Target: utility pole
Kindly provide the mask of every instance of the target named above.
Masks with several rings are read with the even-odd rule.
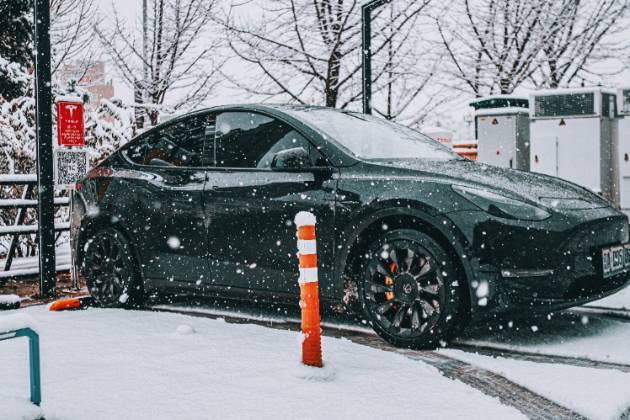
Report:
[[[52,103],[51,70],[50,19],[49,0],[34,0],[34,11],[35,45],[36,52],[35,61],[36,126],[37,160],[38,218],[39,281],[41,297],[51,297],[55,296],[56,274],[54,220],[53,152],[52,141]]]
[[[148,92],[147,90],[149,77],[148,50],[148,11],[147,0],[143,0],[143,80],[142,99],[143,103],[146,103],[148,96]]]
[[[366,114],[371,114],[372,112],[371,100],[372,96],[372,71],[371,60],[372,56],[371,49],[371,32],[372,12],[383,5],[392,1],[393,0],[371,0],[362,5],[362,58],[363,92],[363,112]]]

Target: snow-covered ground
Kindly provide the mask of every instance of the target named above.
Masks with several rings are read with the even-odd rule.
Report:
[[[323,337],[325,370],[306,368],[299,364],[299,333],[171,313],[96,309],[52,314],[42,306],[0,313],[0,327],[10,314],[26,314],[32,317],[41,337],[43,398],[42,410],[48,420],[97,419],[314,418],[397,418],[401,417],[452,418],[520,418],[520,413],[471,387],[444,377],[434,368],[402,355],[359,345],[344,339]],[[615,419],[630,409],[630,323],[581,313],[562,312],[547,319],[478,326],[466,332],[460,343],[508,350],[504,355],[494,357],[454,348],[440,349],[439,354],[458,359],[498,374],[585,417],[595,419]],[[27,339],[0,341],[0,419],[34,419],[40,411],[28,402]],[[204,314],[244,317],[277,322],[294,318],[296,314],[241,305],[195,305],[188,309]],[[600,367],[553,361],[553,356],[571,357],[608,363]],[[364,330],[365,326],[346,321],[329,320],[322,324],[343,329]],[[552,356],[547,360],[532,361],[510,355],[510,351]],[[163,305],[164,310],[185,310],[188,306]],[[623,305],[625,291],[616,297]],[[619,370],[612,363],[625,365]]]
[[[626,287],[626,288],[617,293],[600,300],[590,303],[586,306],[591,306],[604,307],[616,309],[630,309],[630,287]]]
[[[445,350],[444,353],[469,363],[485,368],[552,400],[557,402],[592,420],[603,420],[616,419],[630,407],[630,374],[610,369],[601,369],[580,367],[548,363],[538,363],[511,359],[503,357],[490,357],[457,350]]]
[[[492,357],[454,349],[444,349],[439,352],[497,373],[537,393],[553,400],[591,419],[615,419],[630,407],[630,373],[611,368],[607,369],[553,363],[552,357],[547,364],[510,358],[508,353],[503,357]],[[612,363],[630,365],[630,323],[574,313],[561,313],[548,320],[536,320],[514,324],[510,327],[504,323],[499,330],[495,325],[492,330],[480,328],[461,341],[466,344],[538,354],[563,356]]]
[[[571,357],[585,358],[596,361],[626,364],[630,365],[630,323],[578,314],[568,313],[563,313],[555,316],[550,320],[536,320],[513,325],[512,329],[504,325],[500,331],[494,326],[492,331],[478,331],[458,341],[468,344],[491,346],[497,348]],[[630,387],[628,393],[630,398]]]
[[[40,335],[42,359],[42,408],[47,420],[97,419],[168,419],[327,418],[440,418],[444,419],[467,418],[502,419],[523,418],[519,412],[461,383],[441,376],[435,368],[403,356],[362,346],[343,339],[323,338],[323,348],[326,367],[322,370],[304,367],[299,364],[299,333],[270,329],[259,326],[227,324],[223,321],[166,313],[97,309],[52,314],[42,306],[19,310],[34,317]],[[16,419],[16,413],[31,419],[38,411],[28,404],[28,377],[26,340],[0,342],[0,419]]]

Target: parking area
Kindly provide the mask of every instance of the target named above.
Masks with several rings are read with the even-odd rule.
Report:
[[[182,300],[176,303],[154,302],[142,310],[96,309],[58,313],[49,312],[43,304],[16,311],[33,317],[42,341],[43,414],[52,419],[169,418],[261,418],[259,413],[282,418],[324,418],[337,417],[394,418],[416,412],[418,405],[433,417],[452,418],[472,412],[484,412],[484,418],[577,418],[614,419],[629,413],[630,359],[626,351],[630,343],[630,323],[617,312],[582,310],[562,312],[547,319],[472,328],[448,348],[435,351],[416,351],[392,348],[356,319],[323,315],[323,347],[325,367],[319,371],[299,364],[299,311],[290,307],[223,302]],[[28,382],[25,343],[14,341],[0,347],[5,385],[0,394],[0,418],[11,418],[16,409],[25,418],[36,418],[39,411],[27,403]],[[456,398],[457,406],[448,403]]]

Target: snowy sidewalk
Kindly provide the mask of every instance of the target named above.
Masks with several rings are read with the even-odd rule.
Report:
[[[441,376],[436,369],[398,354],[378,350],[355,344],[347,340],[325,337],[323,343],[326,368],[320,371],[299,365],[299,333],[250,325],[227,324],[223,321],[165,313],[96,309],[75,312],[51,313],[41,306],[21,310],[35,317],[41,337],[43,396],[42,408],[48,420],[99,419],[257,419],[310,418],[314,419],[387,418],[469,418],[500,419],[523,418],[519,412],[461,383]],[[28,376],[25,342],[13,341],[0,344],[1,373],[3,381],[0,385],[0,418],[7,418],[5,412],[27,406]]]
[[[575,411],[590,419],[618,419],[621,413],[630,413],[630,322],[569,312],[554,315],[551,319],[501,325],[500,329],[495,325],[492,330],[480,328],[459,342],[471,346],[464,351],[453,348],[440,350],[440,353],[485,368]],[[485,350],[476,355],[474,346],[481,346],[485,349],[495,349],[495,355],[487,355]],[[528,358],[527,355],[533,353],[539,357]]]

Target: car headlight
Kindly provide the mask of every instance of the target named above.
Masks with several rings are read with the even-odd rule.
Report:
[[[504,196],[487,190],[454,185],[452,187],[454,191],[481,209],[495,216],[512,219],[541,221],[552,216],[546,210],[531,204]]]

